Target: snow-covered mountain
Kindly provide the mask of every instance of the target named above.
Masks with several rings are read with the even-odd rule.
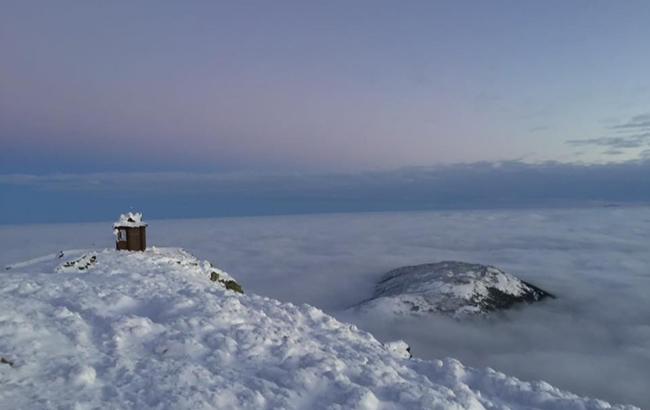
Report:
[[[114,409],[240,409],[244,408],[336,409],[635,409],[566,393],[543,382],[525,383],[491,369],[471,369],[452,359],[429,361],[408,358],[403,342],[384,345],[369,334],[341,322],[308,305],[297,306],[264,297],[232,291],[232,276],[176,248],[152,248],[145,252],[93,251],[69,251],[10,266],[0,277],[0,401],[2,408],[20,409],[89,408]]]
[[[458,317],[481,314],[496,310],[509,308],[515,304],[535,302],[553,296],[549,293],[493,266],[452,261],[443,262],[404,267],[393,270],[384,275],[377,284],[372,298],[361,303],[358,307],[365,310],[374,309],[390,314],[408,314],[443,313]]]

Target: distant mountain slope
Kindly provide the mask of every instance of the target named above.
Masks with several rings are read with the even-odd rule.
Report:
[[[630,406],[617,406],[563,392],[543,382],[526,383],[489,369],[471,369],[452,359],[428,361],[408,359],[402,343],[385,346],[369,334],[341,322],[308,305],[297,306],[264,297],[228,291],[223,283],[210,281],[213,271],[230,281],[230,276],[176,248],[154,249],[145,252],[89,251],[65,252],[60,259],[55,255],[12,266],[0,276],[0,357],[0,402],[3,408],[20,409],[96,408],[109,409],[256,409],[273,408],[304,409],[635,409]]]
[[[377,283],[373,297],[358,306],[363,309],[377,309],[395,314],[443,313],[458,317],[469,315],[484,314],[491,311],[508,308],[521,303],[530,303],[554,296],[543,290],[493,266],[452,261],[403,267],[390,271]]]

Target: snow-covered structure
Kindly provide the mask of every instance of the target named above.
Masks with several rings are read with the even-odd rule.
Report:
[[[126,214],[122,214],[117,222],[114,223],[114,233],[116,237],[116,250],[143,251],[146,249],[146,230],[147,224],[142,221],[142,213],[135,213],[129,212]]]

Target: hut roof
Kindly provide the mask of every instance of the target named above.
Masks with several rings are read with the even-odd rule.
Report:
[[[114,223],[114,228],[123,227],[144,227],[148,225],[142,221],[142,213],[137,212],[135,213],[129,212],[125,214],[121,214],[119,220]]]

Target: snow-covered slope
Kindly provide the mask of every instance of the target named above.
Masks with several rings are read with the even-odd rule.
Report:
[[[559,390],[543,382],[526,383],[494,371],[469,368],[452,359],[431,362],[408,358],[393,345],[386,347],[369,334],[341,322],[308,305],[298,306],[255,295],[247,295],[227,290],[223,283],[210,281],[211,271],[230,281],[230,276],[178,249],[168,248],[136,253],[109,250],[64,252],[62,259],[55,255],[12,266],[0,276],[0,356],[5,359],[0,364],[0,401],[2,408],[23,409],[75,408],[130,409],[156,408],[163,409],[264,408],[329,409],[607,409],[613,407],[602,401],[582,398]],[[613,406],[619,409],[633,409],[625,406]]]
[[[390,271],[377,283],[373,297],[358,306],[362,309],[375,309],[390,314],[402,314],[443,313],[458,317],[486,313],[493,310],[506,309],[516,304],[524,302],[530,303],[553,296],[547,292],[521,280],[512,275],[492,266],[460,262],[447,261],[436,263],[404,267]]]

